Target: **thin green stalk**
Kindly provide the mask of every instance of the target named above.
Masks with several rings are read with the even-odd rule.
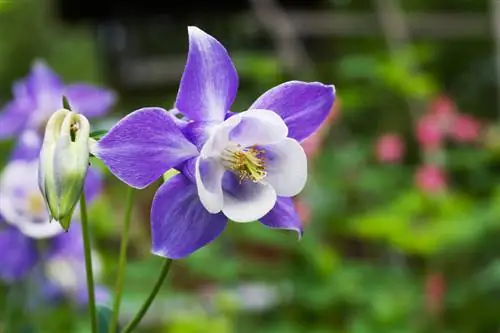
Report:
[[[97,333],[96,307],[95,302],[94,282],[92,264],[91,251],[88,220],[86,204],[85,195],[83,191],[80,200],[80,213],[81,217],[82,233],[84,249],[85,261],[88,295],[89,311],[90,315],[91,325],[91,329],[92,333]]]
[[[129,187],[127,192],[126,201],[126,209],[124,218],[124,222],[122,228],[122,237],[121,241],[119,259],[117,277],[115,289],[115,295],[113,307],[113,313],[112,318],[109,329],[109,333],[114,333],[117,331],[118,319],[119,315],[123,289],[123,283],[126,263],[127,251],[127,246],[128,242],[130,225],[132,213],[134,190],[133,188]]]
[[[144,303],[139,311],[131,321],[125,328],[122,333],[130,333],[140,322],[154,300],[169,271],[172,263],[172,259],[166,259],[163,266],[159,276],[150,294]]]

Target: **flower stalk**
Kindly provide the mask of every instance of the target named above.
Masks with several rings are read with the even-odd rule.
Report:
[[[80,198],[80,210],[82,229],[82,235],[84,248],[85,266],[87,283],[88,299],[89,312],[91,323],[91,333],[97,333],[97,321],[96,314],[95,295],[95,291],[92,265],[91,250],[89,230],[85,195],[83,191]]]
[[[123,285],[126,262],[127,252],[127,248],[129,236],[129,232],[132,213],[134,190],[133,188],[129,187],[127,192],[126,203],[126,208],[122,232],[119,260],[117,277],[115,291],[115,296],[113,306],[113,313],[111,322],[109,328],[109,333],[115,333],[117,330],[120,307],[123,289]]]
[[[135,327],[139,324],[151,305],[155,298],[164,281],[167,276],[173,261],[172,259],[166,259],[163,266],[159,276],[150,294],[138,312],[128,325],[127,325],[123,331],[123,333],[128,333],[132,332]]]

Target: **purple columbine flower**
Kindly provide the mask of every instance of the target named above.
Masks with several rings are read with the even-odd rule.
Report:
[[[84,83],[79,83],[64,85],[60,77],[41,60],[36,60],[33,64],[30,72],[27,77],[16,82],[13,86],[13,98],[0,113],[0,140],[17,136],[16,146],[11,156],[11,160],[21,160],[30,161],[38,159],[43,141],[43,136],[47,120],[58,110],[62,108],[62,97],[66,96],[74,110],[90,118],[105,115],[115,102],[116,96],[112,91]],[[95,193],[99,193],[101,175],[97,169],[89,168],[85,184],[94,187],[85,190]],[[33,176],[28,174],[28,178]]]
[[[84,115],[88,118],[98,117],[106,114],[115,102],[116,96],[112,91],[84,83],[65,85],[59,76],[54,72],[42,60],[36,60],[33,64],[30,72],[27,77],[16,82],[13,86],[13,100],[7,103],[0,112],[0,140],[17,136],[21,137],[13,154],[14,157],[37,157],[31,154],[38,151],[41,145],[46,122],[55,111],[62,108],[62,97],[66,95],[74,111]],[[29,151],[25,151],[24,143],[28,144]]]
[[[2,255],[0,262],[0,280],[10,283],[17,281],[25,277],[37,263],[39,258],[35,242],[30,238],[27,237],[16,228],[5,223],[0,215],[0,252]]]
[[[75,223],[68,232],[55,237],[52,241],[52,247],[47,254],[44,265],[44,271],[46,279],[45,290],[45,294],[51,298],[69,297],[74,300],[80,305],[85,305],[88,301],[85,267],[81,226]],[[102,263],[97,253],[93,250],[92,254],[93,272],[96,279],[100,277],[102,273]],[[96,301],[100,304],[109,302],[109,291],[102,286],[96,286]]]
[[[41,192],[38,186],[38,160],[19,160],[14,160],[7,164],[0,176],[0,214],[4,219],[6,223],[16,228],[28,237],[38,239],[49,238],[64,232],[59,223],[51,220]],[[94,199],[100,190],[101,180],[96,174],[92,174],[86,181],[85,191],[89,200]]]
[[[229,112],[238,88],[238,75],[226,50],[216,39],[195,27],[189,27],[189,54],[176,99],[175,110],[185,115],[187,120],[179,120],[172,114],[160,108],[145,108],[135,111],[118,122],[95,146],[94,154],[104,161],[114,175],[132,187],[141,189],[149,185],[171,168],[181,171],[162,185],[155,195],[151,209],[153,254],[176,259],[187,256],[216,238],[222,233],[229,219],[238,222],[259,221],[268,227],[294,230],[301,233],[302,227],[291,198],[303,189],[307,176],[306,156],[299,142],[315,132],[331,110],[335,96],[334,86],[296,81],[286,82],[264,93],[246,111],[239,113]]]
[[[83,246],[81,238],[81,228],[79,223],[74,223],[68,232],[64,233],[58,222],[51,221],[41,193],[38,187],[37,177],[38,161],[17,159],[10,161],[0,175],[0,253],[4,254],[0,260],[0,280],[9,283],[26,278],[37,264],[42,264],[44,294],[48,297],[65,295],[73,298],[79,303],[85,302],[86,282],[84,276],[84,261]],[[86,194],[91,201],[99,194],[101,182],[93,173],[86,181]],[[37,242],[43,239],[47,243],[44,252],[37,247]],[[107,295],[101,287],[99,295]]]

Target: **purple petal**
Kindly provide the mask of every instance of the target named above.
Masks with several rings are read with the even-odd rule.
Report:
[[[30,161],[38,159],[42,143],[42,139],[36,131],[32,130],[26,130],[20,135],[18,140],[11,154],[10,159],[13,160],[21,160]]]
[[[80,223],[72,223],[71,227],[69,228],[67,232],[58,235],[53,238],[51,244],[52,245],[48,256],[54,257],[60,255],[66,257],[74,256],[76,258],[84,258],[83,246],[82,231]]]
[[[195,178],[196,172],[196,162],[197,158],[191,158],[180,165],[179,169],[185,177],[186,176],[192,183],[196,182],[196,176]]]
[[[41,60],[36,60],[32,66],[31,71],[26,79],[25,83],[26,83],[27,92],[39,102],[43,95],[47,94],[60,93],[63,87],[63,83],[61,79],[45,62]]]
[[[301,238],[303,232],[303,228],[299,217],[295,209],[292,199],[287,197],[278,197],[276,204],[272,210],[266,215],[260,219],[260,222],[268,227],[273,228],[291,230],[296,231]]]
[[[27,82],[27,80],[23,79],[21,79],[14,82],[12,88],[12,93],[14,97],[15,100],[21,102],[21,105],[24,109],[24,107],[29,106],[33,107],[34,103],[29,93]]]
[[[93,167],[89,167],[88,170],[85,181],[84,188],[86,200],[90,202],[96,198],[102,191],[102,187],[103,177],[99,169]]]
[[[35,308],[46,304],[47,302],[52,304],[61,302],[64,298],[64,291],[57,285],[50,281],[43,275],[35,281],[38,288],[37,292],[34,296],[32,301]]]
[[[182,131],[186,138],[190,141],[200,150],[208,139],[210,133],[209,129],[218,123],[216,122],[193,121],[195,122],[190,122],[186,124],[186,125],[182,127]]]
[[[7,104],[0,112],[0,139],[10,138],[14,136],[20,132],[26,124],[26,122],[28,115],[24,109],[20,108],[19,104],[14,101]]]
[[[130,186],[141,189],[149,185],[161,176],[169,169],[190,158],[198,155],[198,151],[195,146],[186,139],[167,112],[160,108],[143,108],[130,114],[118,122],[97,144],[94,154],[104,162],[115,176]]]
[[[68,99],[71,106],[74,111],[82,114],[88,117],[97,117],[106,114],[115,102],[116,100],[116,95],[110,90],[87,84],[80,83],[70,85],[65,88],[65,94]]]
[[[101,285],[95,285],[95,300],[98,305],[110,303],[111,299],[111,294],[109,290],[105,286]],[[88,291],[86,285],[82,285],[82,287],[78,289],[75,296],[75,300],[78,305],[83,306],[87,305],[88,301]]]
[[[174,259],[185,257],[211,242],[221,234],[227,223],[227,218],[222,214],[210,214],[203,206],[199,200],[196,185],[194,184],[182,174],[178,174],[160,187],[154,198],[151,211],[152,231],[152,252],[157,255]]]
[[[0,261],[0,279],[1,279],[7,282],[13,282],[26,276],[37,263],[38,257],[36,246],[32,239],[25,236],[15,228],[11,227],[6,227],[0,231],[0,253],[2,253],[2,258]]]
[[[333,86],[326,85],[316,82],[311,83],[296,81],[290,81],[277,86],[267,91],[257,99],[249,109],[266,109],[275,111],[283,118],[289,129],[289,137],[293,138],[300,141],[306,138],[315,132],[326,118],[332,108],[335,97],[335,90]]]
[[[189,39],[189,50],[187,62],[182,78],[179,89],[176,102],[176,107],[191,120],[204,121],[223,121],[226,113],[230,108],[235,98],[238,85],[238,76],[236,70],[232,61],[223,45],[214,38],[196,27],[188,27]]]
[[[189,124],[189,120],[183,115],[181,114],[179,110],[174,108],[174,109],[167,110],[167,112],[179,129],[184,130],[185,127]]]

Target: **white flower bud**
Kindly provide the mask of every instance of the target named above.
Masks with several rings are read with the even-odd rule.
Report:
[[[68,230],[74,209],[82,193],[85,178],[89,163],[89,142],[90,126],[88,121],[84,116],[65,109],[61,109],[54,113],[47,123],[39,161],[39,187],[43,194],[51,216],[55,220],[59,222],[64,229]]]

